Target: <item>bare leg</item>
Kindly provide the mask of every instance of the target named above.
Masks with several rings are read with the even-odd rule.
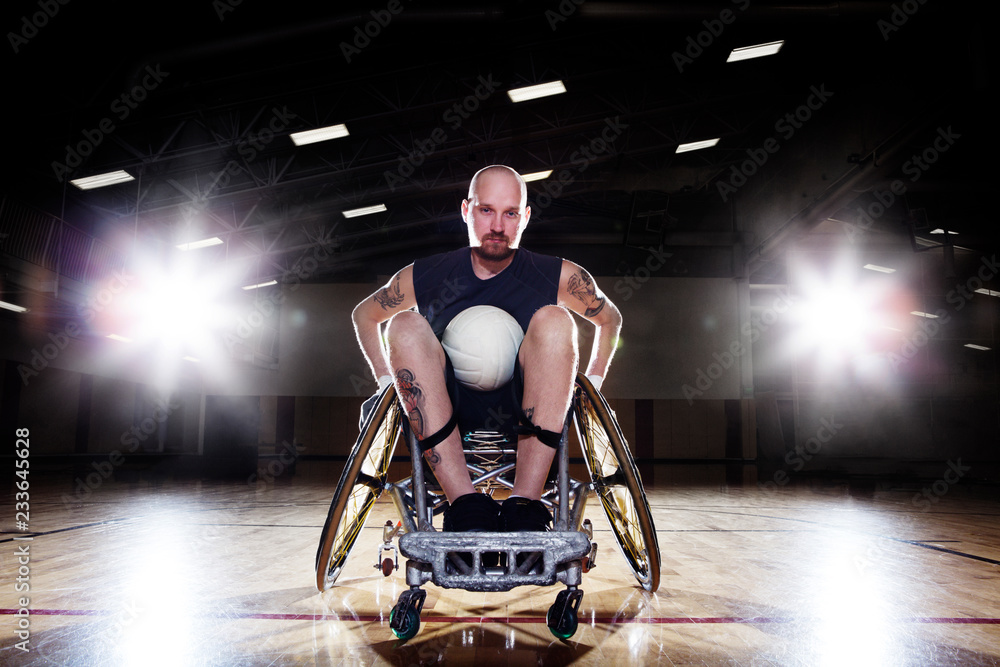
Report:
[[[568,412],[578,365],[578,355],[575,324],[569,311],[559,306],[547,306],[538,310],[532,318],[520,348],[519,359],[524,379],[524,392],[522,406],[532,423],[545,430],[561,432]],[[554,449],[542,443],[534,436],[522,436],[518,443],[516,476],[512,494],[536,500],[540,497],[555,454]]]
[[[445,385],[445,352],[424,317],[412,311],[404,311],[394,316],[388,325],[387,334],[389,364],[395,375],[395,385],[411,427],[418,440],[434,434],[444,426],[452,415],[452,405]],[[463,495],[474,492],[462,450],[459,432],[456,427],[441,443],[425,452],[424,456],[450,502]]]

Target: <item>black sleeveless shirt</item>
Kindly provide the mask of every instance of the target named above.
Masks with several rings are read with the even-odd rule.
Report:
[[[439,340],[448,324],[457,314],[470,307],[478,305],[491,305],[502,309],[514,317],[525,332],[534,313],[543,306],[557,304],[559,280],[562,264],[562,258],[534,253],[520,248],[515,251],[511,264],[499,274],[487,280],[479,279],[473,271],[470,247],[457,249],[414,261],[412,274],[418,310],[428,321]]]

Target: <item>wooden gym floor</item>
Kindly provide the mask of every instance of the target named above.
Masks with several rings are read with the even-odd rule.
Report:
[[[663,555],[660,591],[650,595],[638,588],[595,504],[588,508],[600,550],[596,568],[584,575],[579,631],[567,641],[555,639],[543,619],[559,588],[525,588],[490,594],[438,589],[430,584],[420,632],[407,643],[394,638],[387,615],[405,585],[402,568],[386,579],[375,567],[384,522],[396,517],[388,498],[380,499],[336,587],[322,595],[314,589],[314,554],[340,464],[311,463],[270,483],[175,481],[102,482],[82,501],[73,500],[71,476],[35,473],[31,479],[29,533],[15,532],[12,489],[0,540],[0,614],[3,624],[0,665],[364,665],[459,664],[494,665],[561,664],[640,665],[1000,665],[1000,510],[994,490],[957,485],[924,504],[920,486],[883,484],[856,495],[843,484],[798,481],[772,491],[754,485],[734,488],[685,466],[644,466],[643,473]],[[18,649],[17,626],[28,618],[28,653]],[[30,594],[14,590],[18,577],[30,585]]]

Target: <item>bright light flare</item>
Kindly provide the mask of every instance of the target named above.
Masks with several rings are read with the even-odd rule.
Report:
[[[908,314],[913,305],[908,294],[898,286],[890,274],[858,271],[856,264],[846,260],[826,274],[802,265],[798,265],[797,296],[789,313],[790,335],[788,350],[812,379],[825,381],[861,379],[881,383],[890,379],[885,373],[885,355],[900,348],[905,334],[912,326],[913,316]]]
[[[105,364],[130,366],[151,384],[167,387],[175,386],[186,374],[203,371],[222,382],[228,375],[229,353],[225,346],[225,335],[234,331],[238,324],[235,305],[231,300],[236,293],[242,295],[235,269],[219,268],[198,253],[173,255],[167,260],[151,256],[140,256],[135,262],[135,268],[124,271],[121,279],[110,283],[90,300],[89,313],[93,313],[93,327],[100,334],[129,345],[117,345],[106,350]]]

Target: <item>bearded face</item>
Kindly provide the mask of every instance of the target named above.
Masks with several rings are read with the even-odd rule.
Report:
[[[484,174],[477,180],[474,192],[462,205],[463,216],[468,226],[470,245],[474,253],[481,259],[492,262],[508,260],[519,245],[521,232],[530,215],[530,208],[525,207],[525,199],[519,180],[509,172],[499,171]]]

